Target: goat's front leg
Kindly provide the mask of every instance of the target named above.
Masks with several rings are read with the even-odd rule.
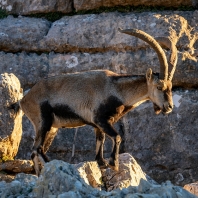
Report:
[[[109,167],[114,170],[117,171],[119,170],[119,149],[121,141],[121,137],[120,136],[112,126],[110,123],[106,122],[107,123],[100,123],[100,126],[99,126],[103,132],[104,132],[111,138],[113,145],[113,149],[111,154],[109,163]]]
[[[48,131],[40,129],[41,130],[36,131],[36,135],[34,144],[33,149],[33,151],[31,157],[33,161],[34,165],[34,168],[37,176],[39,176],[42,168],[46,162],[49,162],[49,158],[47,157],[46,153],[54,138],[57,133],[57,129],[50,127],[52,128]]]
[[[95,160],[97,161],[100,168],[106,168],[108,164],[104,158],[103,155],[103,151],[105,139],[105,133],[101,131],[99,130],[101,129],[95,128],[96,138],[96,155]]]

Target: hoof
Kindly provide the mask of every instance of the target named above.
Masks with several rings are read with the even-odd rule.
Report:
[[[45,162],[49,162],[50,160],[46,154],[45,154],[42,146],[40,146],[37,151],[38,153],[39,154],[40,154],[44,161]]]

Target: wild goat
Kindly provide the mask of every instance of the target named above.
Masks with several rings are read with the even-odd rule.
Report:
[[[16,110],[21,108],[33,125],[36,133],[35,140],[33,148],[33,152],[31,156],[34,163],[34,166],[37,176],[40,172],[40,164],[44,163],[49,160],[45,155],[59,128],[65,127],[69,128],[82,126],[87,124],[94,127],[96,135],[96,156],[95,158],[100,166],[108,166],[115,170],[119,169],[118,157],[121,138],[112,125],[128,112],[147,100],[151,100],[154,105],[154,109],[157,114],[161,112],[167,114],[171,112],[173,108],[172,93],[172,79],[175,69],[177,61],[177,50],[170,40],[163,38],[158,38],[159,44],[155,39],[143,31],[135,29],[131,29],[123,30],[119,29],[120,32],[135,36],[147,42],[156,52],[158,56],[160,65],[160,72],[159,77],[153,73],[151,69],[147,69],[146,76],[136,77],[129,75],[123,75],[117,74],[108,70],[96,70],[78,73],[75,73],[52,77],[42,80],[34,85],[30,91],[23,97],[21,101],[13,106]],[[105,133],[111,138],[113,143],[113,148],[110,159],[108,163],[103,159],[103,147],[105,139]],[[171,49],[171,53],[169,65],[167,61],[166,56],[159,43],[167,47]],[[168,73],[168,66],[172,67],[172,71]]]

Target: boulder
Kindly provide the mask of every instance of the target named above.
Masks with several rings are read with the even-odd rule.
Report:
[[[16,102],[22,98],[22,90],[20,86],[20,83],[17,77],[13,74],[11,74],[5,73],[0,75],[0,93],[1,97],[0,102],[0,161],[5,161],[9,159],[13,159],[16,156],[21,139],[22,135],[22,113],[20,110],[20,113],[16,115],[15,116],[14,111],[9,109],[12,104]]]
[[[92,161],[94,162],[82,162],[78,164],[74,165],[74,166],[77,170],[78,171],[80,176],[84,179],[85,183],[86,183],[94,188],[101,189],[102,183],[102,175],[98,165],[96,161]]]
[[[34,175],[22,173],[18,173],[20,174],[17,174],[14,180],[10,182],[6,183],[5,181],[1,181],[0,184],[0,197],[4,198],[7,197],[28,197],[28,196],[32,191],[34,186],[35,186],[38,179],[38,177]]]
[[[15,159],[17,160],[8,160],[4,162],[1,162],[0,165],[0,171],[2,171],[10,173],[19,173],[23,172],[27,173],[34,172],[33,165],[33,161],[31,160],[19,160]]]
[[[110,191],[118,188],[121,189],[126,188],[130,186],[139,186],[139,185],[142,179],[143,180],[147,181],[146,175],[142,170],[138,163],[136,161],[131,155],[127,153],[124,153],[119,155],[119,170],[120,171],[116,172],[109,168],[101,170],[104,184],[107,191]]]
[[[72,12],[72,0],[66,0],[68,1],[62,0],[52,0],[48,1],[42,0],[25,0],[27,1],[19,0],[4,0],[0,1],[0,8],[6,10],[8,14],[25,15],[29,15],[31,14],[42,13],[57,12],[68,13]]]
[[[138,178],[138,183],[134,183],[127,188],[118,189],[122,186],[117,186],[117,189],[107,192],[103,190],[99,190],[88,185],[85,181],[80,175],[76,168],[72,165],[62,161],[54,160],[45,164],[45,165],[41,172],[41,176],[37,177],[33,175],[21,173],[16,175],[15,180],[10,183],[0,182],[0,196],[3,197],[56,197],[61,198],[66,197],[93,198],[97,197],[126,198],[136,197],[153,198],[167,197],[172,198],[178,198],[182,197],[195,198],[196,196],[183,189],[182,187],[172,185],[170,181],[160,184],[154,184],[148,181],[143,174],[141,179],[140,169],[142,174],[143,172],[140,167],[136,166],[132,166],[134,172],[127,172],[125,178],[129,173],[132,179]],[[129,162],[128,166],[131,166],[131,162],[136,163],[128,154],[125,154],[125,160],[126,165]],[[82,167],[88,166],[93,163],[85,162]],[[94,170],[91,175],[94,177]],[[90,164],[87,166],[86,163]],[[89,174],[90,172],[86,173]]]
[[[116,172],[109,168],[100,170],[96,161],[90,162],[83,162],[73,166],[75,166],[75,167],[78,171],[80,175],[84,180],[85,182],[95,188],[101,189],[101,188],[106,190],[107,191],[111,191],[115,189],[121,189],[126,188],[130,186],[138,186],[140,183],[141,179],[146,180],[147,182],[147,177],[145,173],[144,173],[139,165],[136,161],[131,155],[127,153],[124,153],[119,155],[119,170],[120,171]],[[155,182],[153,181],[153,183],[157,183]]]

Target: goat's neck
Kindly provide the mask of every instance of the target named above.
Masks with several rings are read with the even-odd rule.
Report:
[[[135,107],[139,105],[145,101],[149,99],[148,94],[148,89],[146,79],[145,77],[132,77],[124,78],[120,77],[120,78],[118,81],[118,86],[120,91],[124,97],[123,96],[124,104],[127,106],[131,106]]]

